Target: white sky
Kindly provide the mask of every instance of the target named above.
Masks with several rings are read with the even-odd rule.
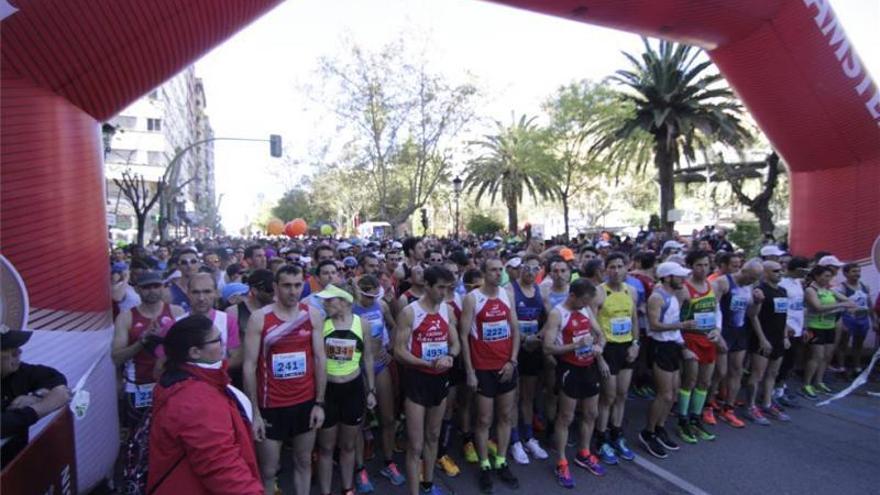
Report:
[[[507,122],[512,112],[538,114],[541,103],[561,85],[581,78],[600,79],[627,65],[620,51],[641,52],[639,36],[474,0],[288,0],[198,61],[195,73],[204,79],[209,113],[216,136],[259,138],[281,133],[289,155],[303,158],[309,150],[323,144],[318,141],[331,133],[314,131],[333,124],[335,116],[310,99],[304,88],[318,84],[317,63],[319,57],[339,54],[345,35],[365,47],[378,48],[403,34],[415,33],[427,39],[432,71],[443,73],[452,81],[460,81],[466,70],[474,74],[485,96],[478,109],[479,115]],[[257,215],[262,197],[272,201],[282,196],[284,187],[269,171],[279,163],[268,155],[268,143],[220,142],[215,143],[217,195],[222,194],[221,212],[227,232],[236,232]],[[864,63],[876,79],[880,72],[880,0],[832,0],[832,5]]]

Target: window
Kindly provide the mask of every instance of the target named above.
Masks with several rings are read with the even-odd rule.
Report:
[[[149,118],[147,120],[147,127],[148,131],[161,131],[161,119],[157,119]]]
[[[124,129],[134,129],[137,124],[137,117],[133,116],[119,116],[115,118],[113,123],[118,127]]]

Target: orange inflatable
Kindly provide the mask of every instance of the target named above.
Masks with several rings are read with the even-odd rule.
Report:
[[[281,235],[285,230],[285,225],[281,219],[275,218],[271,218],[267,224],[267,233],[270,235]]]
[[[307,231],[307,224],[302,218],[298,218],[289,222],[285,225],[284,232],[290,237],[294,237],[304,235]]]

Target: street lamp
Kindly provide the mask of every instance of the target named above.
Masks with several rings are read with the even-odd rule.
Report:
[[[458,239],[459,237],[459,207],[460,197],[462,190],[462,185],[463,181],[460,177],[456,176],[452,181],[453,185],[453,189],[455,198],[455,215],[454,224],[455,238]]]

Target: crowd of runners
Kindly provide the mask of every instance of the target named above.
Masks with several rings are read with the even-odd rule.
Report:
[[[548,478],[567,488],[575,487],[569,461],[597,476],[641,453],[664,459],[683,445],[716,440],[713,430],[720,421],[734,428],[791,421],[790,408],[833,392],[825,383],[826,372],[859,373],[867,355],[866,338],[877,326],[880,301],[873,301],[856,264],[844,263],[829,252],[801,258],[774,244],[765,244],[754,258],[737,251],[720,230],[662,242],[651,234],[623,240],[610,234],[554,245],[535,240],[406,238],[401,241],[321,238],[244,240],[222,239],[112,250],[111,257],[115,329],[111,356],[122,372],[121,421],[128,431],[128,445],[149,450],[148,470],[141,481],[151,493],[218,492],[276,494],[282,452],[292,452],[294,493],[308,494],[314,481],[320,494],[329,494],[335,479],[344,494],[374,492],[371,478],[381,476],[410,493],[444,493],[434,480],[436,470],[454,478],[469,463],[480,493],[491,493],[495,483],[519,487],[515,464],[546,461]],[[647,417],[632,417],[626,402],[637,396],[651,401]],[[643,425],[638,436],[626,437],[623,423]],[[379,455],[381,468],[371,472],[365,461]]]

